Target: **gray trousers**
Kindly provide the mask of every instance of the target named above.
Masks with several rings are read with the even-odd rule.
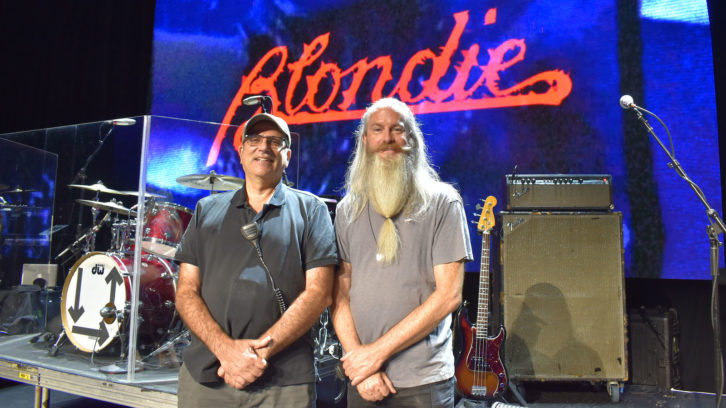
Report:
[[[380,401],[376,402],[370,402],[363,399],[358,392],[356,388],[348,384],[348,408],[376,408],[380,407],[413,408],[454,408],[454,392],[455,380],[453,376],[451,379],[438,382],[415,387],[403,388],[396,388],[396,394],[392,394]]]

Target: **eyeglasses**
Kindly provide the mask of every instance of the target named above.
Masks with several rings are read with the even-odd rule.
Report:
[[[287,147],[287,142],[284,138],[276,136],[266,136],[253,134],[251,135],[246,135],[245,140],[250,146],[254,147],[258,147],[267,141],[272,148],[278,151]]]

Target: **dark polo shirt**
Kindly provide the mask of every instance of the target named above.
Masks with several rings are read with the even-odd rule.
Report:
[[[213,318],[233,339],[257,338],[277,321],[279,313],[277,303],[265,271],[259,261],[253,245],[242,236],[241,227],[254,220],[260,225],[261,234],[260,243],[264,260],[289,306],[305,288],[305,271],[313,268],[337,263],[337,252],[333,227],[326,205],[314,195],[290,188],[280,182],[269,202],[258,214],[248,205],[244,188],[203,198],[197,204],[194,215],[183,237],[175,257],[176,261],[196,265],[200,269],[202,285],[201,294]],[[264,375],[255,382],[253,386],[289,385],[314,382],[312,342],[307,334],[270,360]],[[216,374],[220,362],[199,339],[192,335],[192,343],[184,350],[183,361],[192,376],[199,383],[220,383],[224,381]]]

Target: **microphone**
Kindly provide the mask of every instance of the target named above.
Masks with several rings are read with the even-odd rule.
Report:
[[[135,124],[137,120],[130,118],[118,118],[120,119],[115,119],[106,121],[105,123],[114,125],[123,126],[130,126]]]
[[[265,97],[264,95],[253,95],[255,96],[250,96],[243,99],[243,104],[249,106],[253,106],[261,104]]]
[[[620,99],[619,103],[622,108],[627,110],[628,109],[637,109],[638,107],[639,106],[635,105],[632,96],[628,95],[623,95]]]
[[[260,105],[262,108],[263,113],[268,113],[264,103],[265,99],[269,99],[272,100],[272,98],[266,95],[252,95],[254,96],[250,96],[243,99],[243,104],[249,106],[255,106]]]
[[[242,226],[241,230],[243,237],[249,241],[254,245],[258,252],[261,252],[259,245],[259,237],[260,233],[258,224],[256,222],[252,222],[243,226]]]

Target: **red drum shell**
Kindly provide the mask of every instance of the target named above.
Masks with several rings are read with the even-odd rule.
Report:
[[[190,209],[173,203],[162,202],[160,203],[155,203],[148,209],[143,231],[142,246],[148,252],[164,257],[173,258],[178,244],[192,217],[193,213]]]

